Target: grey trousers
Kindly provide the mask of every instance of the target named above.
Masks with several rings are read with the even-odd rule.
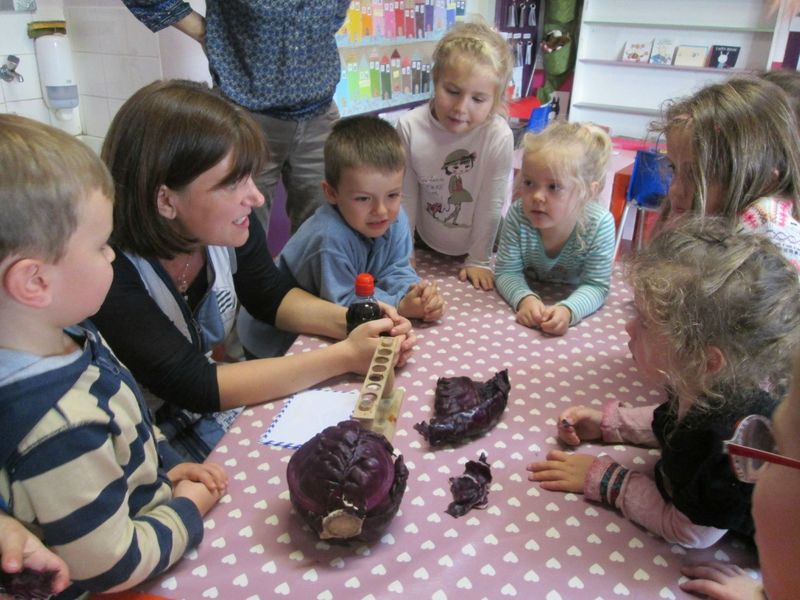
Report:
[[[285,121],[254,112],[250,113],[262,128],[266,137],[271,159],[266,165],[264,171],[253,179],[265,198],[265,205],[256,209],[256,215],[267,232],[277,184],[281,179],[287,192],[286,211],[293,234],[324,200],[320,184],[324,178],[324,165],[323,152],[325,142],[339,114],[336,104],[332,102],[328,110],[321,115],[306,121]]]

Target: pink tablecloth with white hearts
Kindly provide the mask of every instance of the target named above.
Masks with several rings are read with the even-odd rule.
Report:
[[[441,323],[415,327],[419,343],[408,365],[397,371],[397,385],[407,391],[394,443],[406,460],[410,473],[400,512],[379,543],[338,546],[317,540],[291,509],[284,472],[292,451],[261,445],[258,440],[283,405],[280,401],[245,410],[209,459],[225,465],[230,477],[229,494],[206,516],[204,541],[175,567],[141,589],[173,599],[265,599],[289,596],[304,599],[494,599],[508,598],[564,600],[627,598],[667,599],[689,597],[678,589],[682,564],[715,558],[752,566],[755,558],[749,548],[727,538],[710,550],[689,551],[654,537],[610,508],[586,502],[581,495],[546,492],[526,479],[525,465],[558,445],[554,436],[557,415],[573,402],[600,405],[611,397],[634,403],[659,403],[663,393],[641,380],[628,351],[624,322],[632,315],[631,296],[616,269],[612,290],[604,307],[558,339],[518,325],[511,310],[495,292],[477,291],[457,279],[457,262],[422,252],[418,266],[423,277],[436,280],[449,305]],[[460,447],[431,450],[411,425],[430,418],[436,378],[463,374],[482,381],[507,367],[511,383],[508,407],[499,425],[489,434]],[[487,508],[456,519],[443,512],[451,500],[448,478],[462,473],[464,461],[475,458],[486,451],[494,476]],[[658,451],[624,446],[584,445],[584,452],[606,452],[634,469],[652,469]],[[363,379],[348,375],[326,383],[339,390],[356,390]],[[313,337],[300,337],[291,352],[306,352],[327,343]]]

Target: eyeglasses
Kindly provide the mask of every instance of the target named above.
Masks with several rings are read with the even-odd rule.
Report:
[[[738,479],[743,482],[754,483],[758,478],[763,467],[767,463],[773,463],[800,470],[800,460],[794,459],[775,453],[777,445],[774,437],[770,420],[760,415],[749,415],[740,421],[731,439],[723,442],[723,451],[729,455],[731,465]]]

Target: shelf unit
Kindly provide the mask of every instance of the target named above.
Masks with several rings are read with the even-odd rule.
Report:
[[[708,84],[722,81],[733,74],[768,69],[776,52],[776,24],[780,22],[781,10],[769,15],[764,0],[604,0],[584,0],[570,109],[570,120],[591,121],[610,127],[613,135],[637,138],[646,138],[649,124],[657,117],[664,102],[668,99],[687,95]],[[622,50],[628,40],[652,40],[669,38],[677,45],[728,45],[741,47],[735,68],[723,69],[628,62],[621,61]]]

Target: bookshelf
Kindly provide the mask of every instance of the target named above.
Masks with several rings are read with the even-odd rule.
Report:
[[[584,0],[570,108],[570,120],[591,121],[610,127],[613,135],[637,138],[646,138],[649,124],[659,115],[662,104],[670,98],[685,96],[708,84],[721,81],[734,74],[768,69],[777,53],[778,32],[782,17],[782,10],[770,15],[763,0],[590,0]],[[677,45],[696,45],[703,46],[724,45],[741,47],[735,68],[720,69],[702,66],[683,66],[621,61],[621,55],[626,43],[632,40],[670,39]]]

